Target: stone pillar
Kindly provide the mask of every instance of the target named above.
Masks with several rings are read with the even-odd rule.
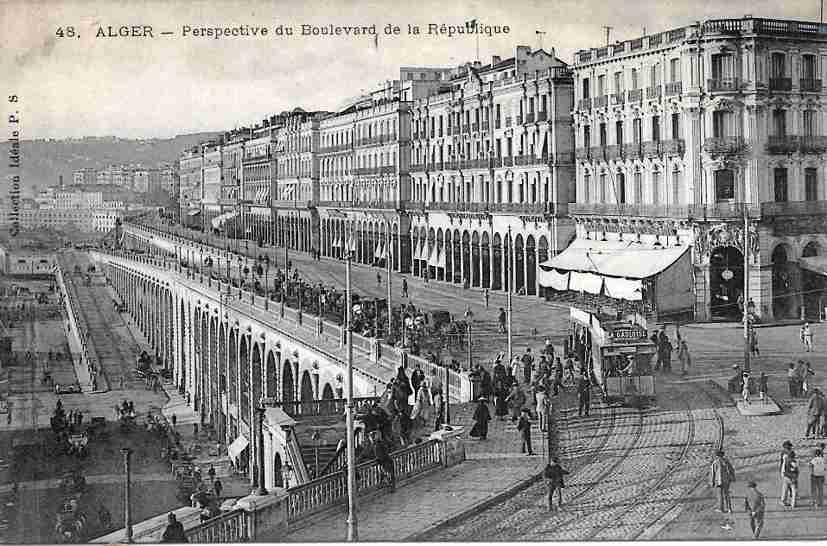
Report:
[[[523,287],[527,295],[528,293],[528,285],[527,287],[528,276],[527,272],[528,268],[527,255],[527,248],[524,240],[524,245],[522,249],[523,259]]]

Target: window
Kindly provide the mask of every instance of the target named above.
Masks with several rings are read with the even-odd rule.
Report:
[[[801,75],[802,79],[812,80],[816,78],[817,68],[815,55],[811,55],[807,54],[802,56],[802,73]]]
[[[636,203],[642,203],[643,201],[642,173],[637,169],[634,174],[634,198]]]
[[[543,112],[547,111],[547,95],[543,95],[541,96],[540,107],[540,112]]]
[[[681,81],[681,62],[679,58],[670,60],[670,82],[676,82]]]
[[[632,90],[638,90],[639,88],[638,75],[638,71],[634,67],[631,71],[631,80]]]
[[[623,121],[617,121],[616,124],[616,143],[618,146],[622,146],[624,141],[623,136]]]
[[[803,136],[811,137],[816,134],[815,127],[815,111],[811,110],[805,110],[803,113]]]
[[[626,204],[626,192],[625,175],[619,171],[617,174],[617,193],[618,191],[617,199],[620,204]]]
[[[600,124],[599,129],[600,133],[599,134],[600,141],[599,142],[601,148],[605,147],[607,143],[607,133],[606,122]]]
[[[772,117],[773,123],[773,135],[779,137],[784,137],[786,134],[786,111],[778,109],[773,111]]]
[[[730,201],[734,199],[734,171],[727,169],[723,169],[715,171],[714,179],[715,183],[715,196],[717,202]]]
[[[652,204],[658,204],[660,201],[660,182],[661,184],[660,176],[660,172],[656,169],[652,174]]]
[[[814,201],[818,200],[818,193],[817,168],[805,168],[805,201]]]
[[[785,53],[772,53],[771,58],[771,78],[784,78],[786,73],[785,66]]]
[[[673,140],[677,140],[681,138],[680,135],[680,113],[673,113],[671,116],[671,136]]]
[[[734,72],[733,67],[733,56],[726,54],[714,54],[712,57],[712,80],[719,80],[732,77]]]
[[[583,191],[583,203],[590,203],[590,188],[591,178],[589,174],[584,174]]]
[[[652,117],[652,139],[654,142],[658,142],[662,139],[659,137],[661,136],[660,125],[660,117],[656,115]]]
[[[776,202],[785,202],[788,200],[787,168],[774,168],[774,198]]]
[[[651,87],[657,87],[660,83],[661,79],[660,68],[660,63],[655,63],[650,70],[650,83]]]
[[[584,78],[582,81],[582,96],[584,100],[588,100],[590,97],[590,83],[589,78]]]
[[[600,194],[600,203],[606,203],[606,174],[601,172],[600,179],[600,186],[599,190]]]
[[[619,94],[623,92],[623,73],[619,71],[614,73],[614,91]]]
[[[598,77],[597,96],[602,96],[606,94],[605,89],[605,75],[599,75]]]
[[[589,148],[591,143],[590,138],[590,126],[588,125],[584,125],[583,132],[583,144],[585,148]]]
[[[713,111],[713,138],[722,138],[726,136],[726,112],[722,111]]]
[[[528,107],[529,105],[529,113],[532,114],[534,113],[535,99],[532,97],[530,97]]]
[[[636,117],[633,121],[633,142],[638,145],[642,140],[642,134],[641,119]]]
[[[678,205],[681,203],[680,194],[680,170],[675,169],[672,174],[672,200],[673,204]]]

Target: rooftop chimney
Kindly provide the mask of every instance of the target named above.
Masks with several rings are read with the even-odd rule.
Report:
[[[496,55],[491,57],[491,63],[492,67],[500,62],[501,62],[501,57]]]

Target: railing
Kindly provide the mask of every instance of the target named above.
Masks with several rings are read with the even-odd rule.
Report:
[[[617,93],[613,93],[611,96],[611,104],[614,105],[621,105],[625,103],[625,93],[622,91]]]
[[[648,158],[652,158],[660,156],[660,141],[648,141],[643,143],[643,153],[644,157]]]
[[[642,143],[638,142],[631,143],[623,144],[623,154],[626,158],[631,159],[640,159],[642,156]]]
[[[827,214],[827,201],[823,200],[814,200],[812,201],[767,202],[761,204],[761,215],[766,217],[781,216],[814,215],[822,215]]]
[[[423,172],[427,170],[427,164],[425,163],[421,163],[417,164],[411,164],[410,168],[411,172]]]
[[[479,132],[480,124],[475,122],[476,123],[472,123],[471,127],[471,131],[474,132]]]
[[[591,99],[589,98],[579,99],[577,109],[580,110],[589,110],[591,107]]]
[[[589,154],[592,159],[601,159],[606,160],[606,150],[605,146],[595,146],[590,148]]]
[[[650,47],[662,45],[663,34],[655,34],[650,36],[649,37],[649,45]]]
[[[596,57],[599,59],[608,56],[608,47],[601,47],[603,48],[598,48],[596,51]]]
[[[707,90],[710,92],[733,92],[740,89],[740,79],[736,77],[730,77],[726,78],[707,79]]]
[[[770,78],[769,83],[770,90],[775,91],[792,91],[792,79],[785,77],[776,77],[774,78]]]
[[[768,153],[773,154],[789,154],[798,150],[800,143],[798,136],[788,135],[782,136],[769,136],[766,147]]]
[[[822,79],[806,78],[802,78],[799,82],[800,92],[822,92]]]
[[[623,149],[622,145],[610,145],[605,148],[605,158],[608,160],[614,160],[618,159],[623,156]]]
[[[740,218],[744,216],[746,208],[746,214],[751,218],[759,218],[761,210],[758,205],[732,201],[726,201],[707,205],[699,204],[689,205],[689,217],[696,219],[704,218],[713,219],[723,219]]]
[[[602,95],[600,96],[594,97],[593,102],[593,107],[596,108],[602,108],[607,106],[608,104],[608,95]]]
[[[682,92],[682,81],[677,81],[675,82],[669,82],[665,84],[665,95],[668,96],[680,95]]]
[[[548,111],[546,110],[542,110],[537,112],[537,121],[546,121],[548,118]]]
[[[525,123],[534,123],[535,119],[535,114],[534,112],[530,112],[526,114],[525,119]]]
[[[539,165],[548,164],[550,160],[549,156],[546,155],[541,157],[537,157],[533,155],[516,155],[515,158],[515,165],[518,166]]]
[[[643,46],[643,38],[639,38],[637,39],[630,40],[630,50],[634,50],[641,49]]]
[[[591,154],[591,148],[576,148],[575,152],[575,156],[577,160],[582,161],[586,161],[590,160]]]
[[[666,205],[640,204],[585,203],[569,203],[568,209],[571,215],[595,216],[627,216],[646,217],[669,218],[688,218],[688,210],[687,206]]]
[[[819,154],[827,152],[827,137],[823,136],[799,136],[800,152],[806,154]]]
[[[210,519],[186,531],[186,536],[189,543],[230,543],[249,540],[252,536],[251,521],[253,514],[248,514],[245,510],[238,508]]]
[[[659,85],[655,86],[651,86],[647,88],[647,99],[652,100],[661,98],[662,89],[663,88]]]
[[[289,401],[281,402],[280,405],[284,412],[293,417],[327,416],[338,415],[343,415],[347,404],[347,399],[342,398],[340,399],[326,399],[302,401]],[[373,403],[380,399],[377,397],[358,397],[354,398],[355,410],[360,412],[364,411],[371,407]]]
[[[347,472],[339,471],[321,477],[288,490],[287,509],[287,523],[291,523],[345,501],[347,497]],[[443,449],[440,440],[432,440],[401,450],[391,454],[397,480],[406,479],[443,465],[444,461]],[[376,489],[382,484],[383,474],[377,461],[371,461],[356,466],[356,494],[362,494]]]
[[[673,30],[667,32],[667,39],[670,43],[684,39],[686,36],[686,28],[681,28]]]
[[[712,155],[740,154],[746,151],[746,143],[744,137],[715,137],[705,139],[703,147],[704,151]]]
[[[627,91],[628,102],[641,102],[643,95],[643,89],[634,89]]]
[[[683,139],[674,139],[670,140],[660,141],[660,149],[662,154],[671,155],[681,155],[685,153],[685,144]]]

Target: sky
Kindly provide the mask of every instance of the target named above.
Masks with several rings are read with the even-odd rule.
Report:
[[[428,24],[461,25],[472,18],[485,25],[508,26],[510,33],[479,37],[480,58],[485,64],[494,55],[511,57],[517,44],[538,47],[541,30],[544,49],[555,48],[556,56],[569,63],[575,50],[605,45],[605,25],[612,26],[611,41],[630,39],[641,35],[683,26],[705,18],[753,16],[818,21],[820,0],[685,0],[629,2],[624,0],[464,1],[279,1],[44,1],[0,0],[0,96],[6,116],[11,110],[7,96],[17,94],[22,139],[115,136],[126,138],[162,138],[190,132],[221,131],[254,123],[271,114],[298,106],[308,109],[334,110],[345,100],[399,75],[399,66],[453,66],[475,59],[476,40],[469,36],[427,36]],[[242,25],[268,27],[268,37],[227,37],[218,39],[182,36],[183,26],[234,27]],[[376,25],[380,36],[375,44],[373,36],[298,36],[302,25]],[[99,26],[152,25],[154,38],[96,38]],[[272,34],[278,24],[297,30],[291,38]],[[400,25],[401,35],[387,37],[383,31],[386,24]],[[416,36],[407,34],[408,24],[421,26],[423,34]],[[0,141],[8,138],[9,129],[0,126]],[[76,37],[68,37],[68,26],[74,27]],[[161,31],[173,32],[172,36],[160,36]]]

